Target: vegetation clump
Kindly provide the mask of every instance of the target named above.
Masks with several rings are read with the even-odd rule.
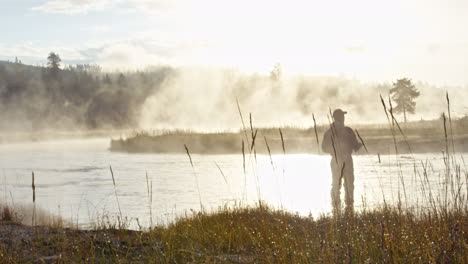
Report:
[[[238,154],[241,149],[241,142],[244,136],[244,132],[228,132],[206,133],[187,130],[174,130],[161,133],[154,133],[145,132],[135,133],[127,138],[122,138],[111,140],[109,150],[134,153],[139,152],[166,153],[186,153],[182,145],[186,144],[190,149],[191,153],[202,154]],[[439,153],[445,150],[444,131],[441,120],[434,120],[430,121],[418,121],[398,124],[402,132],[389,130],[386,125],[355,125],[368,150],[361,149],[357,154],[395,154],[395,143],[400,154],[409,153]],[[283,136],[278,132],[278,128],[258,128],[256,137],[255,146],[257,153],[266,154],[282,154],[283,143],[287,148],[289,153],[322,153],[319,149],[320,143],[317,139],[323,137],[323,133],[328,129],[329,124],[306,128],[294,127],[285,127],[281,128]],[[468,152],[468,124],[467,119],[452,120],[452,132],[455,150],[459,152]],[[257,140],[267,138],[267,141]]]
[[[468,212],[466,207],[459,210],[434,209],[429,211],[387,206],[353,213],[349,212],[335,216],[323,215],[315,219],[311,217],[304,217],[281,210],[276,210],[261,204],[255,207],[222,208],[212,213],[202,212],[184,216],[167,226],[157,226],[146,231],[134,231],[108,226],[98,228],[93,231],[41,226],[34,227],[0,224],[0,258],[3,263],[28,262],[50,260],[65,262],[93,262],[172,263],[312,263],[320,262],[331,263],[396,263],[468,263],[467,253],[468,247]]]

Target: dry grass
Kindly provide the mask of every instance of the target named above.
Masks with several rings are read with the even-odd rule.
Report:
[[[40,231],[41,235],[24,238],[30,243],[12,245],[0,244],[0,253],[4,258],[20,262],[34,260],[46,256],[60,256],[60,260],[66,263],[73,262],[96,262],[183,263],[225,263],[229,261],[236,263],[351,263],[468,263],[467,251],[468,247],[468,217],[466,209],[461,211],[425,211],[415,212],[387,206],[362,211],[358,213],[336,216],[322,216],[316,219],[300,216],[261,205],[256,207],[223,208],[213,213],[196,213],[183,217],[166,227],[156,227],[146,232],[129,231],[124,229],[103,229],[96,231],[65,230],[52,228]],[[35,252],[34,256],[22,255],[26,249]]]
[[[5,205],[0,203],[0,224],[7,224],[28,225],[32,225],[33,220],[36,225],[45,225],[53,227],[57,227],[72,226],[71,224],[66,222],[61,216],[52,215],[46,210],[42,208],[36,208],[34,213],[34,205],[21,205],[17,204],[13,206],[14,205]]]

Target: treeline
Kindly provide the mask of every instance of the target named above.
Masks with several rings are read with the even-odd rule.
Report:
[[[0,62],[0,131],[34,131],[48,129],[72,130],[77,129],[190,129],[213,130],[237,128],[241,125],[239,118],[239,107],[246,117],[251,113],[256,126],[263,127],[296,125],[311,126],[315,116],[319,124],[328,124],[331,109],[340,108],[348,111],[347,123],[387,123],[381,102],[381,96],[388,102],[393,84],[388,82],[364,82],[342,76],[283,75],[280,65],[275,65],[270,74],[246,73],[236,69],[201,67],[154,67],[132,72],[106,72],[96,65],[61,66],[60,56],[52,52],[47,59],[47,66],[28,66],[19,62]],[[450,95],[451,118],[455,119],[465,116],[466,108],[463,99],[468,95],[466,87],[436,87],[429,84],[415,81],[414,85],[421,94],[417,98],[417,104],[411,101],[405,102],[402,115],[396,111],[401,102],[393,98],[396,117],[403,122],[407,113],[409,121],[437,119],[447,108],[446,92]]]
[[[0,131],[13,130],[32,131],[47,128],[68,129],[72,128],[87,129],[116,128],[124,128],[133,126],[138,122],[140,107],[149,95],[155,92],[163,81],[174,72],[168,67],[153,68],[145,72],[109,73],[103,73],[98,65],[81,65],[60,67],[60,57],[52,52],[48,58],[48,66],[44,67],[24,65],[20,61],[10,62],[0,61],[0,121]]]

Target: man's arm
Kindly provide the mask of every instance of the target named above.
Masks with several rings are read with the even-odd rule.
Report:
[[[352,147],[354,151],[358,151],[362,146],[362,142],[361,144],[357,139],[357,137],[355,133],[352,129],[348,127],[349,134],[350,136],[350,140]]]
[[[323,137],[322,144],[322,151],[331,154],[333,154],[333,149],[331,135],[331,129],[330,129],[326,131]]]

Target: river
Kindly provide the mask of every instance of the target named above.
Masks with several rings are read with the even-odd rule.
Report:
[[[259,198],[275,208],[282,208],[305,216],[310,215],[315,216],[330,213],[330,188],[331,182],[330,157],[323,155],[300,154],[276,155],[272,157],[265,155],[247,155],[244,168],[243,155],[192,155],[193,168],[186,154],[132,154],[107,151],[111,140],[103,138],[89,139],[63,140],[7,144],[0,145],[0,203],[11,205],[32,205],[32,171],[35,175],[36,197],[36,207],[47,210],[50,214],[58,215],[81,228],[88,228],[101,221],[113,221],[121,214],[132,227],[171,223],[177,216],[199,211],[202,207],[209,212],[223,206],[252,205],[258,202]],[[404,206],[429,206],[429,194],[435,197],[444,191],[447,170],[442,153],[431,154],[395,155],[380,156],[372,155],[355,156],[355,206],[358,210],[382,204],[384,200],[391,205],[401,201]],[[460,166],[462,184],[461,193],[466,196],[466,175],[465,154],[457,154],[452,157]],[[110,170],[111,165],[114,174],[115,188]]]

